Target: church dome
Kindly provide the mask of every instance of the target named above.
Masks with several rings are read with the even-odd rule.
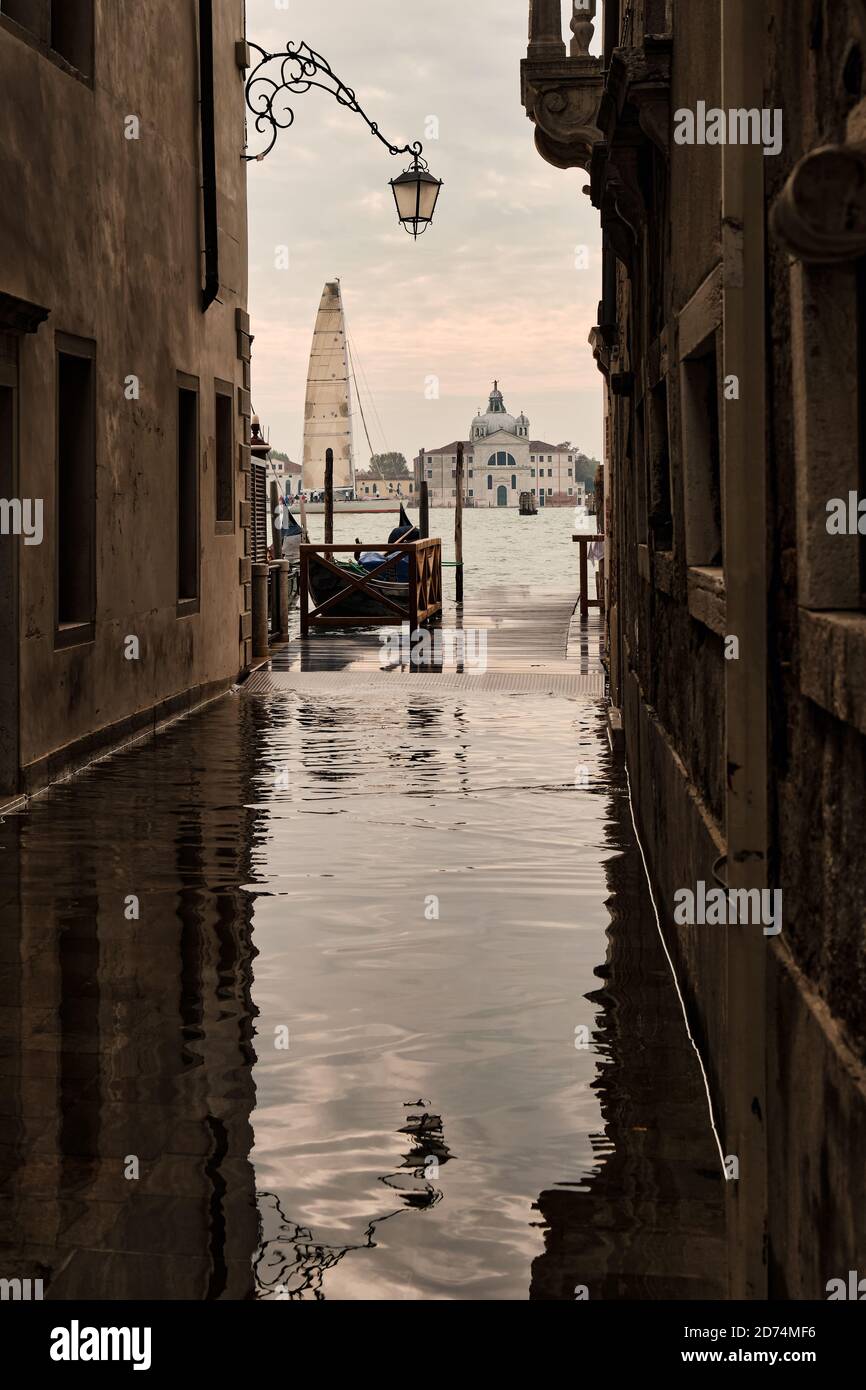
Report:
[[[498,381],[494,381],[493,390],[490,396],[487,412],[477,414],[472,425],[472,438],[481,438],[501,430],[514,434],[520,433],[517,420],[506,409],[502,393],[498,387]],[[526,424],[528,430],[528,420]]]

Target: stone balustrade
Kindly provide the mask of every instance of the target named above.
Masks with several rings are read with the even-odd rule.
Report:
[[[595,123],[603,85],[601,60],[590,56],[589,49],[593,36],[598,0],[572,0],[571,41],[567,53],[562,30],[563,13],[561,0],[529,0],[529,42],[526,59],[522,65],[522,90],[524,108],[536,127],[536,145],[543,158],[558,167],[589,167],[592,149],[599,136]]]

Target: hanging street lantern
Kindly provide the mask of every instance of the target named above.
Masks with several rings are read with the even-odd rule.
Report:
[[[405,154],[412,156],[412,165],[391,182],[400,222],[415,240],[425,231],[432,220],[442,183],[432,175],[422,155],[423,147],[420,142],[400,147],[391,144],[362,109],[353,91],[335,75],[326,60],[306,43],[289,43],[284,49],[271,54],[252,42],[246,45],[260,56],[251,71],[245,89],[247,107],[254,117],[255,131],[269,136],[268,144],[257,154],[242,156],[247,161],[264,159],[274,147],[280,131],[287,129],[294,123],[294,112],[289,103],[289,95],[300,95],[316,87],[331,94],[339,104],[360,115],[373,135],[382,143],[393,157]]]
[[[400,222],[415,239],[425,231],[432,221],[442,183],[431,174],[426,163],[420,156],[420,145],[411,166],[391,182]]]

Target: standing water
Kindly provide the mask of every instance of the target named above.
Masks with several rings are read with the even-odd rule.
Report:
[[[364,688],[348,672],[316,687],[229,696],[44,794],[0,824],[0,916],[4,959],[2,1251],[6,1274],[44,1278],[47,1298],[618,1299],[723,1295],[723,1181],[703,1081],[658,929],[631,818],[624,771],[609,752],[602,701],[547,691],[467,690],[398,678]],[[511,512],[467,515],[467,586],[506,580],[557,591],[576,588],[571,511],[524,519]],[[337,539],[351,539],[364,518],[340,516]],[[438,514],[444,536],[454,514]]]

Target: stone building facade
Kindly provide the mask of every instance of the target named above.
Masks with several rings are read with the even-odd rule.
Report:
[[[40,785],[93,752],[225,688],[250,659],[249,438],[250,343],[247,282],[243,0],[149,0],[123,7],[106,0],[0,0],[0,82],[4,95],[4,129],[0,152],[0,309],[0,604],[0,800]],[[20,528],[38,501],[42,512],[42,535]]]
[[[508,412],[498,382],[494,382],[486,413],[480,409],[470,426],[470,438],[464,441],[464,505],[478,507],[518,507],[521,492],[531,492],[538,505],[577,506],[585,502],[585,483],[575,477],[579,451],[569,446],[556,445],[530,438],[530,421],[523,412],[516,418]],[[431,506],[454,507],[456,499],[456,469],[458,440],[437,449],[423,451],[414,459],[415,490],[426,478]]]
[[[733,1297],[826,1298],[827,1281],[866,1267],[866,889],[861,843],[866,777],[866,542],[858,529],[859,501],[866,496],[866,197],[866,5],[851,0],[607,0],[599,14],[601,57],[590,53],[596,0],[575,3],[574,37],[566,53],[557,0],[530,0],[530,47],[523,68],[523,99],[542,157],[561,168],[585,168],[605,239],[598,323],[589,336],[606,396],[605,527],[612,728],[622,727],[634,802],[665,932],[685,988],[693,1029],[704,1059],[726,1171],[730,1292]],[[783,928],[677,924],[675,895],[698,884],[782,892]]]

